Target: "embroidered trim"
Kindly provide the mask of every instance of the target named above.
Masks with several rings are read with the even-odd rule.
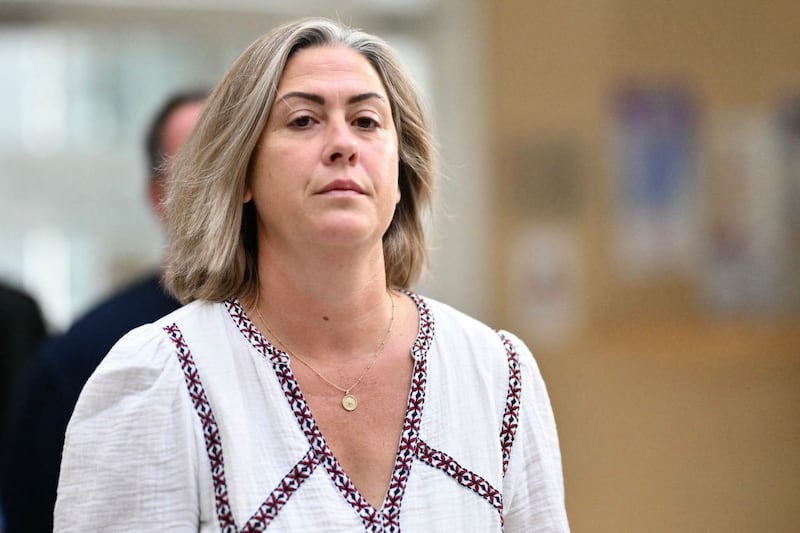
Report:
[[[361,519],[366,531],[400,533],[400,509],[414,458],[421,461],[449,476],[459,484],[483,498],[497,510],[502,528],[504,522],[502,494],[485,479],[462,466],[448,454],[430,447],[418,437],[427,383],[427,353],[434,337],[434,321],[429,309],[423,300],[413,293],[407,292],[417,305],[419,312],[419,333],[412,348],[415,364],[400,444],[387,496],[381,509],[375,509],[365,500],[336,460],[315,423],[310,410],[292,373],[285,353],[271,345],[250,320],[237,300],[228,300],[225,305],[238,328],[248,340],[270,363],[299,424],[310,444],[308,452],[281,481],[246,524],[241,531],[257,531],[265,529],[289,499],[311,475],[319,464],[323,465],[339,491]],[[207,450],[211,462],[218,517],[223,532],[237,531],[228,500],[219,432],[194,362],[179,329],[174,325],[165,328],[176,346],[188,389],[203,427]],[[498,332],[507,353],[509,368],[509,384],[500,438],[503,455],[503,475],[505,475],[518,423],[521,380],[518,355],[513,345],[502,333]]]
[[[286,398],[319,463],[323,465],[340,493],[361,519],[366,531],[375,532],[399,532],[400,508],[410,474],[424,403],[427,374],[426,355],[433,338],[434,321],[429,309],[423,300],[413,293],[407,292],[417,306],[419,314],[419,333],[411,350],[415,362],[401,438],[389,487],[384,503],[380,509],[374,509],[358,491],[352,481],[338,462],[328,446],[312,415],[309,407],[287,361],[287,355],[267,341],[248,317],[238,300],[234,299],[224,302],[239,329],[248,340],[271,364]]]
[[[508,390],[506,400],[506,405],[503,417],[500,438],[503,456],[503,477],[505,477],[508,468],[511,451],[514,442],[519,421],[520,398],[521,392],[521,372],[518,354],[513,344],[507,336],[498,331],[497,333],[504,345],[507,354],[509,371]]]
[[[419,313],[418,330],[418,334],[412,347],[412,356],[416,359],[426,358],[429,349],[432,343],[435,331],[435,327],[433,316],[424,300],[420,296],[413,292],[406,290],[402,290],[403,293],[410,297],[417,307]]]
[[[486,480],[477,474],[461,466],[455,459],[443,452],[429,447],[424,441],[420,440],[417,446],[417,458],[428,465],[445,473],[462,486],[474,492],[486,500],[498,511],[502,527],[504,519],[503,514],[503,503],[502,494]]]
[[[319,464],[317,456],[312,448],[307,453],[281,481],[259,508],[257,512],[251,517],[242,529],[242,533],[256,532],[263,531],[276,516],[294,493],[302,484],[305,480],[309,478]]]
[[[226,533],[238,531],[230,506],[225,476],[221,438],[218,427],[191,353],[178,326],[174,324],[163,328],[175,345],[178,358],[184,374],[186,385],[203,428],[204,438],[208,457],[210,462],[215,498],[216,511],[221,530]]]
[[[224,301],[225,308],[237,327],[247,340],[253,346],[272,363],[280,363],[284,364],[288,363],[288,356],[286,353],[274,348],[269,342],[261,333],[247,315],[237,298]]]

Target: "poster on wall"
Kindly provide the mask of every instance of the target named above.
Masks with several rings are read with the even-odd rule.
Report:
[[[691,94],[684,86],[655,84],[628,84],[618,90],[613,101],[613,149],[615,185],[615,214],[614,257],[621,272],[629,280],[650,280],[664,276],[683,273],[691,268],[696,241],[696,222],[694,201],[697,184],[697,110]]]
[[[579,136],[563,133],[558,134],[526,136],[511,146],[506,161],[512,165],[509,170],[510,180],[505,194],[504,203],[513,222],[508,235],[508,269],[505,287],[514,327],[539,347],[552,348],[564,345],[574,339],[581,325],[586,292],[583,280],[585,259],[580,235],[581,221],[585,214],[586,182],[584,149]]]
[[[783,215],[784,193],[773,118],[768,114],[745,109],[731,109],[711,115],[707,165],[704,183],[704,222],[703,273],[705,298],[715,311],[727,314],[773,311],[780,307],[786,288],[784,282],[787,256],[785,219]]]
[[[573,227],[562,223],[549,223],[539,222],[530,224],[515,231],[511,248],[510,274],[507,279],[512,315],[518,323],[514,326],[523,332],[538,346],[546,348],[570,342],[581,325],[585,296],[583,260],[579,236]]]
[[[784,294],[786,299],[785,306],[790,309],[800,310],[800,93],[782,103],[779,111],[778,122],[779,144],[782,185],[785,191],[781,213],[785,222],[786,255],[785,282],[786,290]]]

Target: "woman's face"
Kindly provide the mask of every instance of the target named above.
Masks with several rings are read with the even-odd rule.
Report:
[[[388,97],[380,78],[369,62],[355,50],[341,46],[319,46],[301,50],[289,59],[279,83],[276,98],[258,144],[245,195],[245,201],[253,199],[259,219],[259,238],[273,250],[281,247],[330,245],[353,246],[381,246],[381,238],[389,225],[400,196],[398,184],[398,140]]]

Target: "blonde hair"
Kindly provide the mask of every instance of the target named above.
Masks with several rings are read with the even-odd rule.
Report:
[[[434,150],[429,127],[416,88],[388,44],[379,38],[327,19],[305,19],[279,27],[255,41],[236,59],[207,101],[198,124],[172,163],[165,204],[170,242],[164,281],[168,289],[183,303],[197,299],[220,301],[236,296],[246,301],[254,299],[258,287],[256,217],[252,202],[242,203],[253,153],[274,101],[278,84],[289,58],[299,50],[317,46],[344,45],[362,54],[379,74],[387,92],[398,137],[400,201],[383,239],[386,280],[389,286],[408,289],[418,279],[426,265],[428,252],[423,217],[431,208],[435,177]]]

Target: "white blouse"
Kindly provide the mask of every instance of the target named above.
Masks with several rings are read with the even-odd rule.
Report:
[[[544,383],[528,347],[508,332],[497,332],[446,305],[409,292],[419,311],[419,330],[412,352],[414,366],[405,421],[390,485],[382,507],[377,510],[364,499],[330,451],[294,377],[287,354],[268,343],[235,299],[224,303],[195,302],[126,335],[114,347],[84,387],[67,430],[55,514],[55,531],[134,531],[413,532],[568,531],[559,448],[554,419]]]

